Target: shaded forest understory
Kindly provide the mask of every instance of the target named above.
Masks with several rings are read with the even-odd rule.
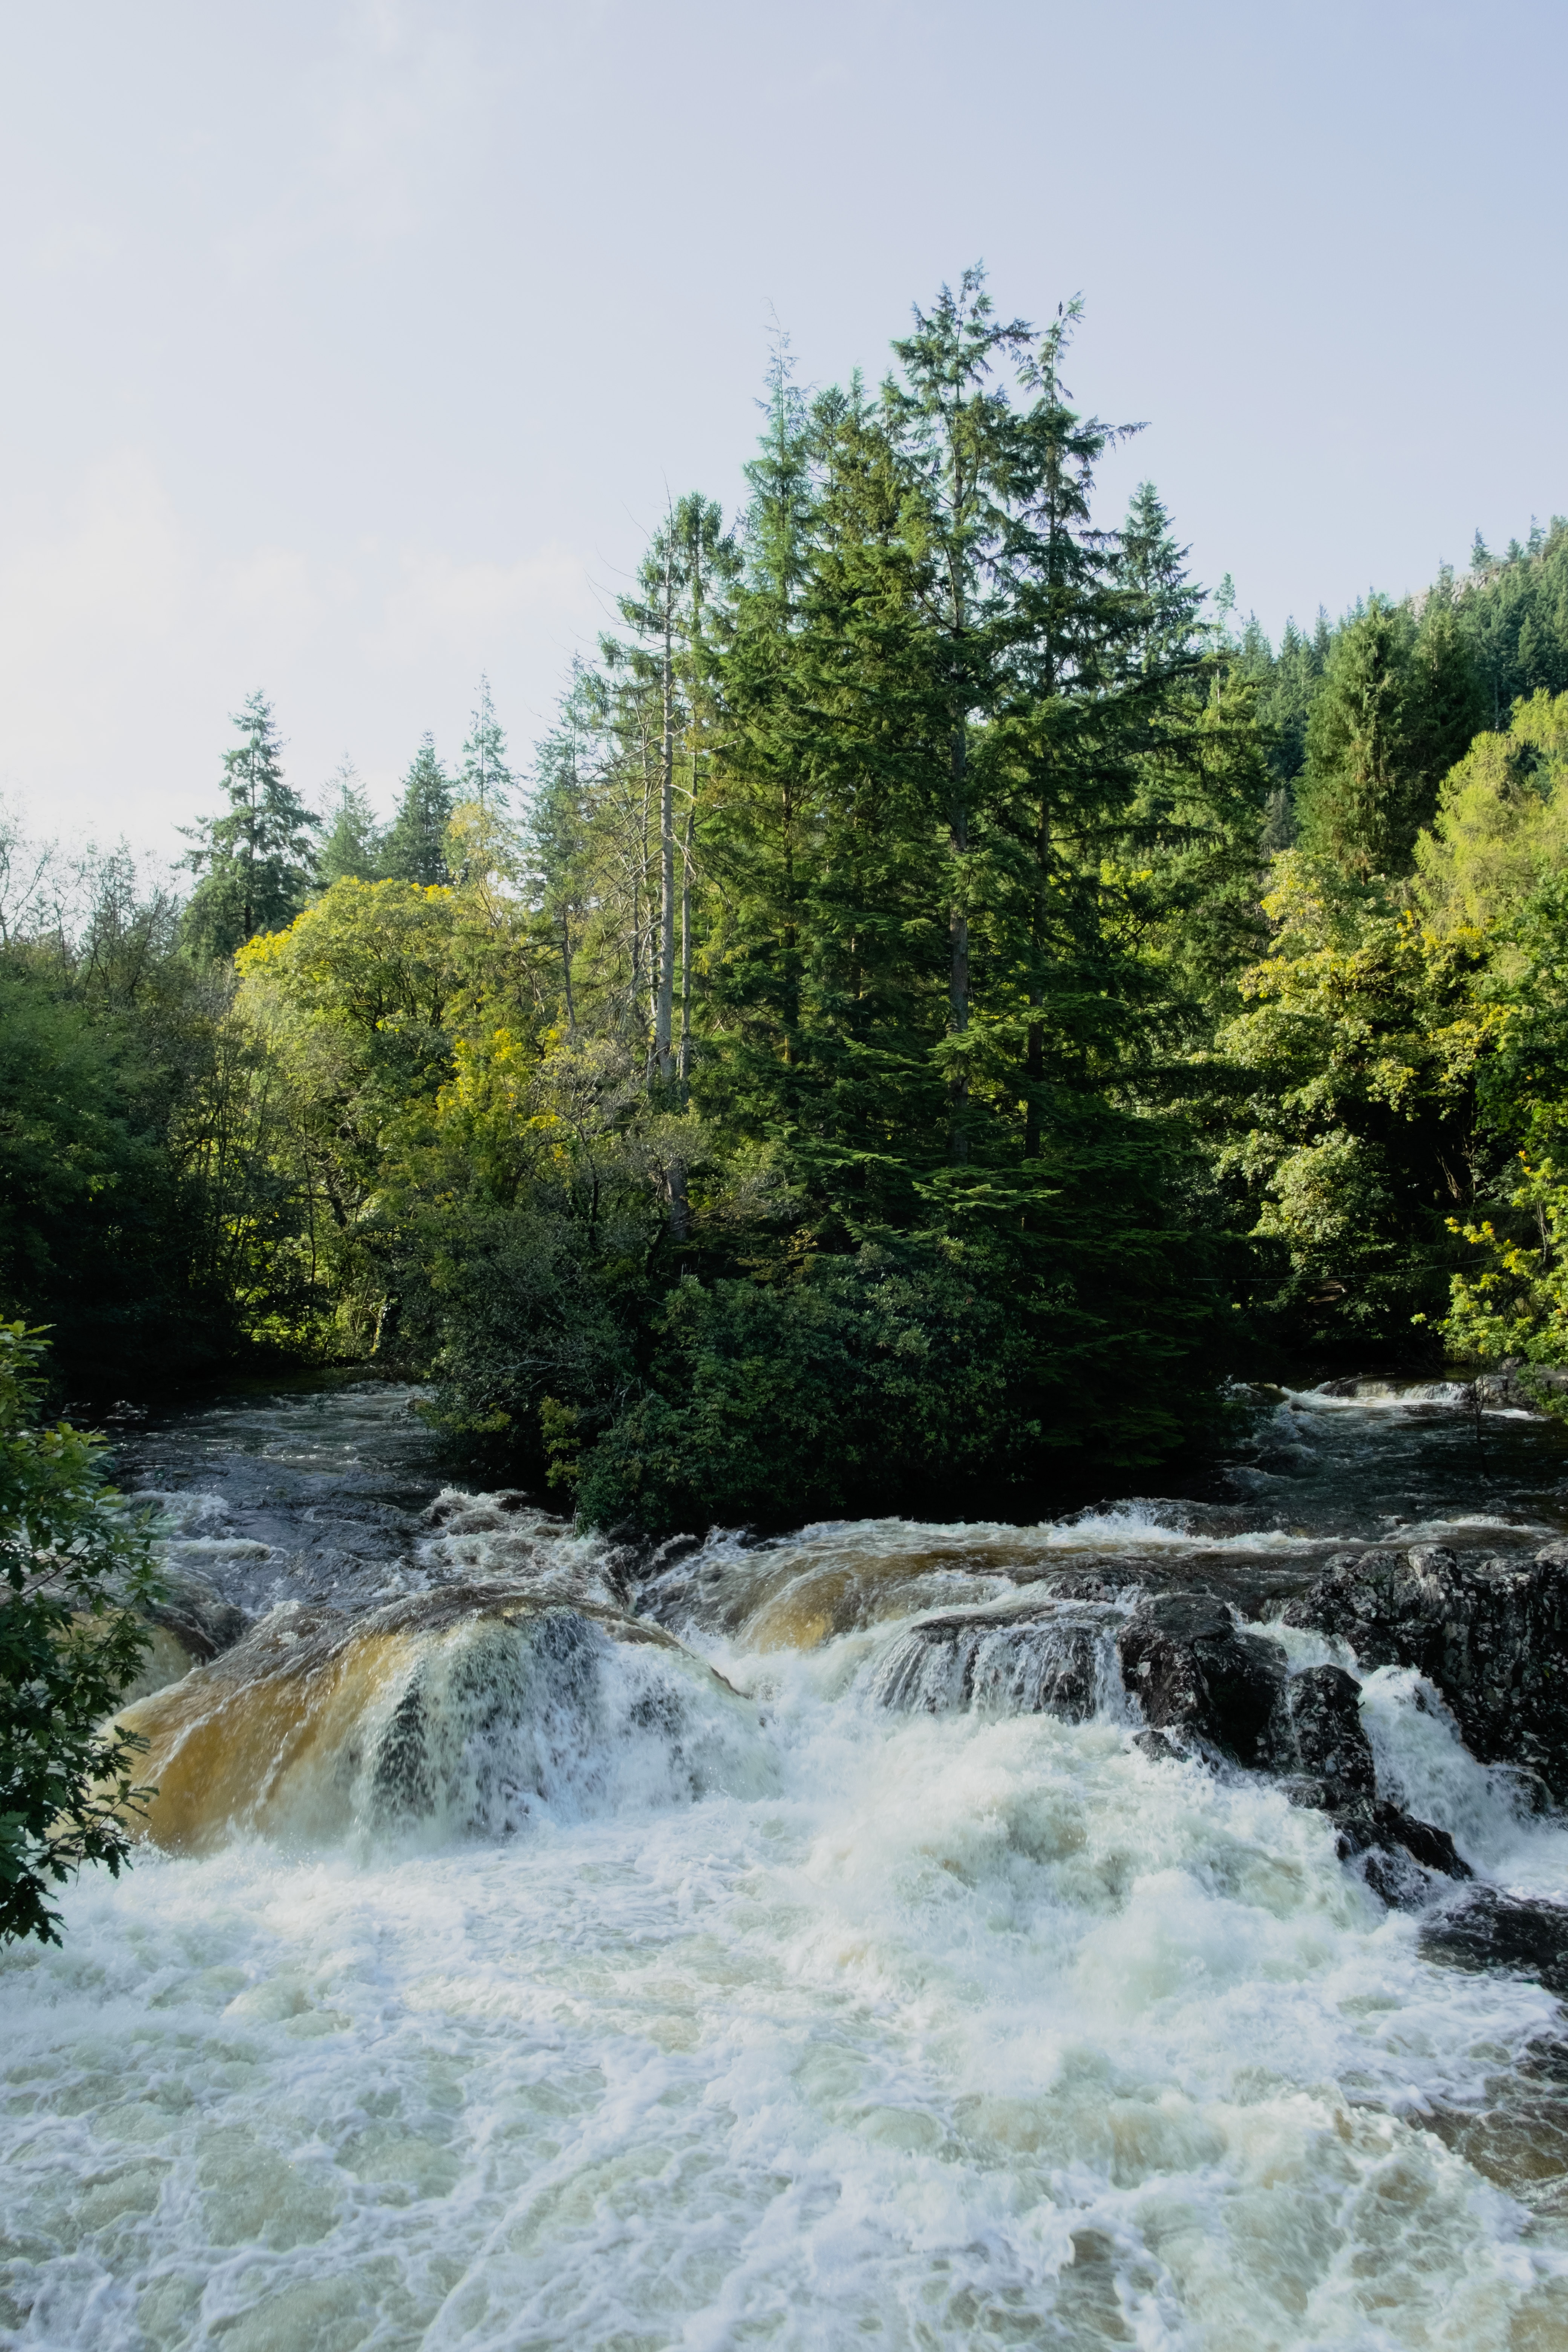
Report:
[[[1204,595],[1152,485],[1114,530],[1093,519],[1094,468],[1121,429],[1076,412],[1063,380],[1076,307],[1043,334],[998,318],[973,272],[915,319],[885,382],[805,395],[780,349],[739,517],[694,494],[672,504],[596,660],[574,671],[553,731],[517,778],[486,690],[454,773],[425,740],[387,828],[347,773],[321,814],[287,780],[270,706],[252,696],[223,765],[221,814],[192,824],[187,891],[145,889],[124,851],[66,859],[0,839],[0,1309],[50,1327],[62,1378],[100,1398],[257,1361],[366,1361],[430,1380],[440,1422],[592,1522],[654,1531],[885,1508],[992,1508],[1209,1444],[1237,1377],[1420,1360],[1568,1360],[1568,521],[1396,604],[1378,596],[1279,646]]]

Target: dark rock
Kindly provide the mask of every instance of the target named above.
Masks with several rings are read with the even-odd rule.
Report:
[[[1470,1970],[1505,1969],[1529,1975],[1559,1997],[1568,1997],[1568,1908],[1553,1904],[1511,1896],[1490,1887],[1481,1887],[1461,1907],[1436,1918],[1423,1928],[1419,1941],[1424,1955],[1436,1961]]]
[[[1213,1768],[1213,1759],[1198,1743],[1189,1743],[1169,1731],[1146,1728],[1134,1736],[1132,1745],[1153,1761],[1201,1762]]]
[[[1286,1656],[1279,1643],[1237,1626],[1225,1605],[1207,1594],[1174,1591],[1144,1601],[1121,1627],[1117,1646],[1124,1685],[1139,1699],[1149,1728],[1193,1735],[1240,1764],[1257,1767],[1273,1761],[1277,1717],[1286,1685]]]
[[[1419,1908],[1431,1898],[1433,1876],[1468,1880],[1473,1874],[1458,1853],[1448,1834],[1432,1824],[1420,1822],[1387,1801],[1363,1799],[1330,1808],[1338,1833],[1339,1853],[1342,1861],[1360,1859],[1363,1874],[1373,1892],[1395,1907]]]
[[[1334,1802],[1375,1795],[1375,1771],[1371,1746],[1360,1720],[1358,1682],[1342,1668],[1322,1664],[1290,1678],[1285,1688],[1284,1719],[1276,1727],[1277,1745],[1288,1726],[1293,1754],[1289,1759],[1303,1774],[1329,1784],[1335,1791]]]
[[[207,1663],[234,1646],[246,1634],[251,1621],[240,1608],[209,1591],[200,1591],[171,1581],[166,1584],[165,1598],[149,1610],[150,1622],[173,1634],[198,1664]]]
[[[1496,1558],[1468,1567],[1444,1549],[1376,1549],[1334,1557],[1310,1593],[1286,1605],[1285,1622],[1344,1637],[1366,1669],[1394,1664],[1416,1669],[1440,1688],[1470,1749],[1483,1762],[1506,1762],[1540,1775],[1557,1800],[1568,1796],[1568,1544],[1546,1547],[1528,1562]]]

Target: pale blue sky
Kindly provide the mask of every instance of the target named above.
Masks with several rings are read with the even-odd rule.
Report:
[[[313,793],[346,751],[385,801],[424,729],[454,753],[482,669],[519,753],[542,730],[572,651],[589,647],[669,489],[735,499],[775,314],[809,383],[879,368],[910,304],[983,257],[1000,307],[1041,320],[1080,289],[1089,310],[1068,380],[1087,406],[1151,425],[1106,474],[1106,520],[1144,471],[1159,483],[1208,585],[1226,570],[1268,626],[1466,562],[1477,525],[1496,542],[1568,506],[1562,133],[1568,24],[1563,3],[1283,5],[928,5],[928,0],[530,5],[524,0],[74,0],[71,6],[5,4],[0,160],[7,360],[0,383],[0,786],[44,828],[171,845],[173,824],[210,806],[228,714],[257,684],[274,696],[296,781]]]

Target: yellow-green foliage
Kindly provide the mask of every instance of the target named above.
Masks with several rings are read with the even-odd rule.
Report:
[[[1241,975],[1245,1011],[1220,1033],[1217,1047],[1247,1087],[1232,1135],[1218,1153],[1221,1173],[1242,1177],[1258,1209],[1253,1235],[1283,1252],[1286,1293],[1323,1310],[1309,1318],[1325,1338],[1335,1327],[1394,1338],[1408,1316],[1423,1249],[1442,1237],[1447,1214],[1468,1198],[1467,1149],[1474,1115],[1474,1074],[1495,1015],[1470,993],[1477,959],[1468,942],[1437,939],[1383,885],[1352,883],[1330,862],[1290,851],[1274,861],[1274,887],[1262,904],[1274,933],[1269,954]]]
[[[1516,705],[1507,732],[1482,734],[1442,783],[1434,829],[1417,838],[1415,858],[1421,905],[1432,928],[1448,936],[1467,929],[1485,935],[1517,913],[1542,877],[1568,863],[1568,696],[1552,697],[1542,690]]]

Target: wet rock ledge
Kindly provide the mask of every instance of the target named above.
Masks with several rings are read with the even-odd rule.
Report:
[[[1568,1801],[1568,1543],[1554,1543],[1530,1558],[1461,1559],[1443,1549],[1346,1550],[1331,1558],[1313,1584],[1284,1600],[1254,1579],[1146,1588],[1129,1615],[1101,1580],[1057,1575],[1008,1612],[947,1611],[910,1628],[879,1675],[879,1695],[888,1706],[943,1707],[991,1701],[1081,1717],[1094,1711],[1102,1659],[1140,1705],[1144,1751],[1268,1772],[1280,1780],[1293,1802],[1322,1811],[1334,1824],[1341,1853],[1386,1901],[1414,1907],[1447,1901],[1471,1873],[1446,1831],[1414,1818],[1378,1790],[1373,1752],[1362,1725],[1358,1676],[1333,1664],[1293,1674],[1269,1621],[1344,1639],[1363,1673],[1392,1664],[1416,1670],[1437,1687],[1478,1760],[1510,1767],[1528,1801],[1541,1809]],[[1560,1949],[1568,1985],[1568,1908],[1497,1904],[1476,1910],[1474,1930],[1433,1929],[1435,1952],[1464,1965],[1503,1965],[1506,1949]]]
[[[1425,1674],[1441,1690],[1472,1753],[1483,1763],[1504,1763],[1537,1776],[1552,1801],[1568,1799],[1568,1542],[1541,1549],[1529,1562],[1492,1557],[1468,1567],[1445,1549],[1379,1549],[1335,1556],[1309,1593],[1285,1606],[1285,1622],[1346,1638],[1365,1669],[1397,1664]]]

